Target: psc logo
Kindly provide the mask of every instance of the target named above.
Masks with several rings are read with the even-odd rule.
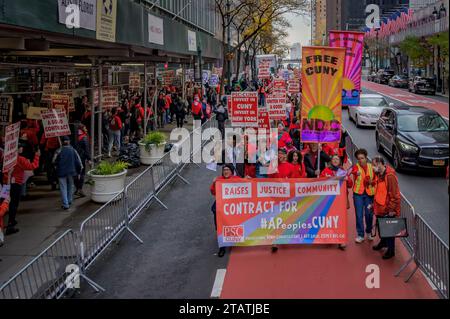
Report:
[[[241,226],[224,226],[223,229],[223,241],[226,242],[231,242],[235,243],[240,242],[244,242],[244,230],[243,226],[239,225]]]

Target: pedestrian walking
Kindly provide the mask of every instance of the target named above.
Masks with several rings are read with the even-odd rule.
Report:
[[[117,108],[113,108],[111,111],[111,116],[109,122],[109,140],[108,153],[108,157],[111,157],[112,155],[113,146],[115,145],[118,153],[120,151],[121,143],[121,132],[123,124],[120,118],[117,114]]]
[[[216,178],[212,184],[210,188],[210,191],[213,196],[216,197],[216,185],[217,181],[222,180],[227,180],[240,179],[240,178],[234,175],[234,167],[230,164],[224,164],[222,168],[222,175]],[[214,201],[214,202],[211,209],[214,216],[214,221],[216,232],[217,230],[217,218],[216,201]],[[218,257],[222,257],[225,255],[226,251],[225,247],[219,247]]]
[[[24,182],[25,178],[25,171],[33,171],[39,167],[40,150],[38,150],[35,154],[33,161],[31,162],[23,156],[24,145],[19,143],[18,152],[18,157],[16,165],[12,171],[10,181],[9,178],[9,174],[4,175],[3,183],[10,183],[10,203],[8,217],[8,224],[5,233],[6,236],[14,234],[20,230],[15,227],[18,224],[16,220],[16,215],[18,210],[21,197],[22,190],[22,186]]]
[[[225,136],[225,123],[228,118],[228,113],[222,103],[221,102],[214,112],[216,115],[216,119],[218,123],[218,128],[221,133],[223,139]]]
[[[366,233],[369,241],[373,241],[374,239],[372,235],[373,221],[373,211],[370,209],[373,204],[373,199],[375,192],[375,176],[372,164],[368,162],[368,152],[364,149],[360,149],[355,152],[355,157],[358,162],[353,167],[351,173],[353,180],[353,197],[356,215],[357,238],[355,239],[356,243],[362,243],[365,239],[365,235]]]
[[[1,248],[4,244],[4,228],[3,219],[6,213],[7,213],[9,209],[9,205],[10,199],[8,195],[6,198],[0,198],[0,246]],[[0,188],[4,188],[2,187],[0,187]]]
[[[75,149],[71,146],[69,137],[65,136],[62,139],[63,146],[55,153],[54,163],[56,167],[57,176],[59,181],[60,191],[62,202],[62,209],[67,210],[69,209],[73,202],[74,177],[80,174],[83,169],[82,162],[79,155]]]
[[[185,105],[178,95],[174,101],[174,103],[176,110],[175,114],[176,116],[177,124],[177,128],[183,128],[184,124],[184,120],[186,116],[186,112]]]
[[[84,184],[87,164],[91,164],[91,157],[89,143],[89,138],[88,134],[87,129],[82,123],[78,129],[77,139],[75,148],[77,152],[80,157],[82,165],[82,169],[79,175],[76,176],[74,181],[75,187],[75,195],[83,198],[87,196],[84,194],[83,189]]]
[[[400,217],[401,209],[401,198],[398,180],[395,170],[386,164],[384,158],[377,156],[372,161],[372,162],[376,176],[376,180],[373,210],[377,218],[391,218]],[[395,256],[395,237],[381,238],[380,236],[380,241],[377,245],[373,247],[373,250],[378,251],[382,250],[384,248],[388,248],[382,258],[385,259],[390,259]]]

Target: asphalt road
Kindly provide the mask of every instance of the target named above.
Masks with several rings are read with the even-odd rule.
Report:
[[[206,169],[203,164],[201,168],[191,165],[183,172],[183,176],[193,184],[187,185],[180,181],[168,186],[167,190],[162,192],[160,198],[170,209],[166,211],[154,202],[148,210],[144,212],[131,227],[145,243],[140,245],[131,235],[126,234],[118,247],[114,245],[94,266],[88,273],[91,278],[106,289],[105,293],[96,294],[88,285],[83,285],[82,290],[76,298],[91,299],[210,299],[218,269],[225,269],[228,262],[228,254],[223,259],[216,256],[218,250],[211,207],[213,200],[208,187],[217,174]]]
[[[424,219],[442,240],[448,245],[449,239],[449,198],[445,176],[428,172],[405,172],[398,174],[401,191],[412,204],[415,208],[416,212],[421,215]],[[354,123],[349,120],[347,110],[343,111],[343,123],[354,139],[355,143],[360,147],[366,148],[371,156],[378,155],[375,142],[375,130],[372,128],[367,128],[357,129]],[[447,98],[435,96],[426,96],[444,102],[448,102]],[[396,105],[401,105],[399,101],[390,98],[386,96],[387,101]],[[378,93],[367,89],[363,89],[363,93]]]

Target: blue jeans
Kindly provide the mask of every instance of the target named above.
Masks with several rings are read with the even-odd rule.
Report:
[[[61,177],[59,178],[60,192],[63,205],[65,208],[69,208],[73,201],[74,180],[72,176],[69,176],[65,177]]]
[[[119,151],[121,147],[121,132],[120,130],[116,131],[109,130],[109,142],[108,153],[111,153],[114,143],[117,147],[118,152]]]
[[[354,193],[353,196],[356,215],[356,227],[358,236],[364,237],[365,233],[370,234],[372,233],[373,221],[373,211],[368,209],[368,205],[373,205],[373,197],[369,196],[366,194],[361,195]],[[364,232],[364,218],[366,227]]]

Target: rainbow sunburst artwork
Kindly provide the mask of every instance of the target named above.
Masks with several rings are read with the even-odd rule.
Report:
[[[301,120],[302,129],[301,132],[301,142],[324,143],[340,142],[341,132],[342,106],[342,97],[345,49],[341,48],[317,47],[303,47],[302,75],[302,97]]]
[[[343,85],[342,98],[342,105],[347,106],[358,106],[360,103],[361,81],[363,47],[364,41],[364,33],[360,32],[340,31],[330,31],[329,35],[330,41],[330,47],[344,48],[347,50],[345,60]]]

